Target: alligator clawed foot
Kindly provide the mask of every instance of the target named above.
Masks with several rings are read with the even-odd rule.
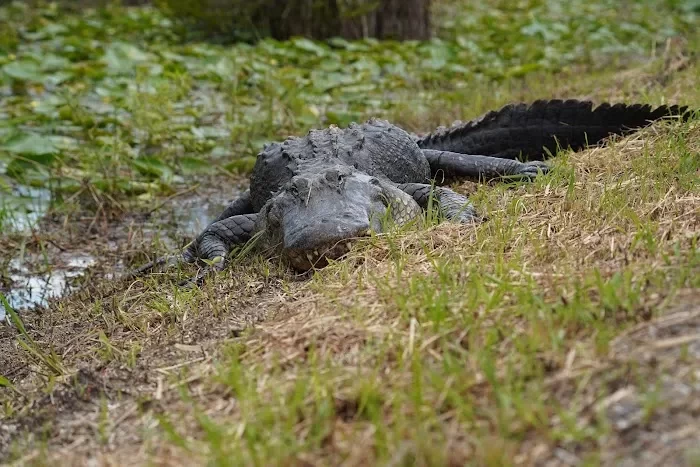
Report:
[[[147,263],[128,273],[128,278],[134,278],[146,275],[157,268],[162,271],[188,263],[188,264],[197,263],[201,266],[196,275],[179,282],[178,286],[182,287],[189,286],[200,286],[204,283],[205,278],[213,273],[222,271],[227,264],[223,256],[216,256],[212,259],[200,258],[197,244],[193,242],[186,247],[181,254],[175,254],[165,255]]]
[[[164,255],[153,260],[128,273],[128,276],[132,278],[139,277],[151,272],[156,268],[165,267],[165,269],[181,264],[184,260],[181,255]]]
[[[212,260],[202,260],[206,264],[198,270],[197,274],[178,283],[178,287],[199,287],[203,284],[206,277],[222,271],[226,267],[226,262],[223,257],[217,257]]]
[[[473,225],[479,224],[484,222],[485,218],[481,215],[477,213],[474,209],[470,207],[458,213],[457,216],[451,220],[460,224]]]
[[[523,163],[523,164],[518,174],[527,178],[531,180],[537,176],[541,174],[547,174],[550,170],[550,166],[546,163],[542,161],[531,161]]]

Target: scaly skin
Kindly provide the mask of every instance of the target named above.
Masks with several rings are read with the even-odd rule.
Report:
[[[602,142],[609,135],[626,133],[666,116],[687,116],[687,108],[675,106],[654,108],[644,105],[604,104],[593,110],[591,102],[551,100],[525,104],[512,104],[466,123],[458,122],[449,128],[440,128],[425,137],[416,137],[385,121],[374,119],[342,129],[335,127],[311,131],[303,138],[291,137],[283,142],[266,145],[259,155],[250,178],[250,188],[209,225],[185,251],[181,258],[161,258],[140,268],[135,274],[143,274],[156,265],[180,261],[217,260],[215,269],[224,268],[224,260],[233,248],[259,235],[259,246],[268,252],[284,256],[296,270],[305,270],[322,266],[348,252],[352,239],[374,232],[381,232],[392,224],[403,225],[419,216],[432,199],[447,220],[462,223],[482,221],[467,198],[445,187],[436,187],[431,181],[468,178],[480,181],[498,178],[518,178],[530,180],[549,169],[542,161],[559,147],[577,149]]]

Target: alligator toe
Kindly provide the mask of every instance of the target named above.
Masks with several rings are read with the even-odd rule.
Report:
[[[550,171],[550,167],[547,163],[540,161],[531,161],[523,164],[523,165],[519,174],[531,179],[532,179],[541,174],[545,174]]]

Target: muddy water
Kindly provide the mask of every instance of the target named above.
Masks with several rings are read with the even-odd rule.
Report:
[[[11,231],[20,232],[28,230],[37,224],[37,223],[45,214],[50,205],[51,198],[51,194],[49,190],[21,185],[15,185],[9,193],[4,195],[0,194],[0,212],[2,215],[0,218],[0,233],[4,231]]]
[[[9,282],[9,287],[0,285],[0,289],[5,295],[10,305],[17,311],[24,311],[48,305],[50,299],[65,295],[77,289],[86,271],[98,263],[91,245],[83,245],[68,251],[46,250],[42,253],[19,252],[7,263],[5,282]],[[175,245],[184,237],[194,237],[216,217],[240,191],[232,189],[215,191],[203,190],[170,200],[144,223],[140,225],[145,239],[153,238],[157,235],[166,245]],[[29,231],[44,215],[49,206],[48,199],[40,193],[27,193],[28,197],[37,196],[38,201],[34,201],[33,209],[17,209],[12,216],[5,219],[4,229],[19,232]],[[115,222],[109,228],[116,230],[128,228],[126,222]],[[114,270],[117,274],[123,270],[123,263],[114,264]],[[5,319],[5,308],[0,304],[0,321]]]
[[[70,290],[73,282],[89,267],[95,264],[95,258],[87,254],[66,254],[58,267],[48,268],[43,272],[37,272],[29,265],[37,263],[37,258],[31,258],[24,261],[19,258],[12,258],[9,267],[10,271],[9,278],[13,285],[6,297],[10,305],[16,310],[23,310],[47,305],[49,299],[59,297]],[[0,309],[0,318],[5,311]]]

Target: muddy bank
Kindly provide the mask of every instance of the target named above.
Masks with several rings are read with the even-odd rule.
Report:
[[[245,180],[200,181],[198,188],[181,187],[180,194],[155,203],[151,212],[142,209],[140,213],[126,213],[113,220],[86,217],[70,219],[52,214],[48,209],[48,200],[44,198],[43,210],[38,209],[13,217],[11,226],[12,235],[0,244],[0,272],[0,290],[14,309],[21,312],[46,307],[52,300],[77,290],[93,281],[117,277],[129,267],[131,258],[156,251],[174,250],[194,237],[213,219],[245,188]],[[0,321],[5,319],[5,310],[0,306]],[[223,186],[227,189],[212,188]]]

